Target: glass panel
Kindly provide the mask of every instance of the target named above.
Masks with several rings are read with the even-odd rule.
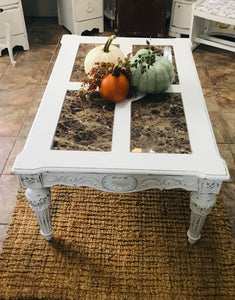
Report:
[[[162,93],[164,94],[152,95],[147,95],[140,100],[132,102],[131,107],[131,134],[130,151],[144,153],[150,152],[155,153],[191,153],[190,145],[187,128],[181,95],[180,93]]]
[[[179,79],[176,64],[174,51],[173,46],[169,46],[163,45],[165,46],[157,45],[152,46],[154,47],[155,51],[161,54],[165,57],[171,61],[174,67],[175,73],[175,79],[173,82],[173,84],[179,84]],[[133,55],[139,50],[147,47],[147,45],[133,45],[133,47],[132,51]]]
[[[78,91],[72,91],[68,90],[66,94],[60,117],[57,126],[51,149],[56,150],[67,150],[90,151],[111,151],[112,141],[113,124],[115,104],[104,100],[99,95],[99,93],[94,93],[92,97],[88,98],[82,97],[78,95]]]

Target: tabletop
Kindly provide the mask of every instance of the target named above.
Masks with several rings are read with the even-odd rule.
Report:
[[[188,39],[151,39],[151,45],[164,49],[170,49],[176,72],[176,81],[162,94],[153,96],[137,94],[137,98],[127,99],[115,104],[106,102],[102,99],[91,100],[86,103],[80,101],[77,95],[83,80],[82,66],[76,63],[78,56],[82,59],[86,55],[82,51],[84,45],[92,47],[106,42],[107,37],[91,37],[72,35],[64,35],[61,41],[61,48],[29,135],[23,150],[18,156],[13,167],[13,172],[17,174],[33,174],[47,172],[107,172],[111,173],[193,175],[202,178],[225,180],[229,178],[227,167],[218,150],[207,110]],[[117,38],[112,43],[118,45],[125,55],[145,46],[146,38]],[[77,123],[83,131],[78,131]],[[66,126],[72,129],[67,131]]]

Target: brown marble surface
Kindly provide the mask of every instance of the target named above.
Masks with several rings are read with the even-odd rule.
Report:
[[[95,93],[91,98],[87,99],[79,96],[77,91],[67,91],[55,134],[51,149],[56,150],[93,151],[111,151],[114,109],[115,105],[112,103],[104,100],[100,98],[99,93]]]
[[[182,103],[181,94],[177,93],[162,93],[164,94],[152,95],[147,95],[139,101],[132,102],[131,119],[131,142],[130,147],[132,152],[169,153],[191,153],[191,151],[186,122]]]
[[[165,93],[157,95],[147,95],[143,98],[137,101],[132,102],[131,107],[131,131],[130,152],[136,152],[180,153],[191,153],[191,151],[181,96],[179,93]],[[115,104],[104,100],[96,92],[91,98],[87,99],[79,96],[77,91],[67,91],[51,149],[58,150],[97,151],[111,151],[113,127],[113,121]]]
[[[85,74],[84,65],[85,58],[89,51],[96,47],[100,45],[100,44],[81,43],[79,46],[77,54],[75,60],[73,69],[71,75],[70,81],[75,82],[83,82],[86,78]],[[171,52],[172,56],[172,63],[174,67],[175,73],[175,77],[174,84],[178,84],[179,83],[179,79],[177,71],[175,59],[174,50],[172,46],[154,46],[155,50],[161,54],[163,54],[164,50],[164,49],[169,48]],[[139,50],[147,47],[145,46],[147,45],[133,45],[132,51],[133,55]]]
[[[81,43],[79,46],[77,54],[75,60],[73,69],[71,75],[70,81],[75,82],[83,82],[87,78],[85,74],[84,63],[86,56],[90,50],[100,45],[101,44],[95,44]]]

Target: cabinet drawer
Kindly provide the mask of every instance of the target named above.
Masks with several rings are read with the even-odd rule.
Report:
[[[19,0],[3,0],[5,1],[0,1],[1,2],[0,6],[2,7],[10,5],[19,4]]]
[[[81,21],[90,19],[100,17],[103,15],[103,0],[75,0],[75,17],[76,21]]]
[[[3,25],[5,22],[9,22],[11,25],[11,34],[14,35],[20,34],[24,33],[24,22],[22,19],[22,15],[20,9],[10,9],[12,10],[7,10],[0,13],[1,15],[1,23],[3,20]],[[6,37],[5,36],[5,31],[3,26],[0,26],[0,38]]]
[[[178,27],[187,29],[190,28],[191,16],[192,9],[192,5],[190,4],[183,3],[179,2],[175,2],[174,11],[174,13],[172,25]]]

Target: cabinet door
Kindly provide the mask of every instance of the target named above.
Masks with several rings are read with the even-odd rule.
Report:
[[[103,0],[74,0],[75,2],[75,17],[76,21],[82,21],[90,19],[97,18],[103,16]]]
[[[4,11],[0,13],[1,20],[0,33],[0,38],[6,37],[5,36],[4,23],[7,22],[9,22],[11,26],[11,33],[12,35],[16,35],[24,33],[24,20],[22,20],[21,10],[17,8],[18,9],[2,10]]]
[[[123,35],[149,36],[155,36],[164,35],[165,29],[166,16],[167,0],[154,0],[150,1],[142,0],[115,0],[115,26],[118,34]]]
[[[187,29],[190,28],[192,6],[192,4],[188,4],[179,2],[175,2],[174,11],[174,13],[172,25],[176,27],[183,28]]]

